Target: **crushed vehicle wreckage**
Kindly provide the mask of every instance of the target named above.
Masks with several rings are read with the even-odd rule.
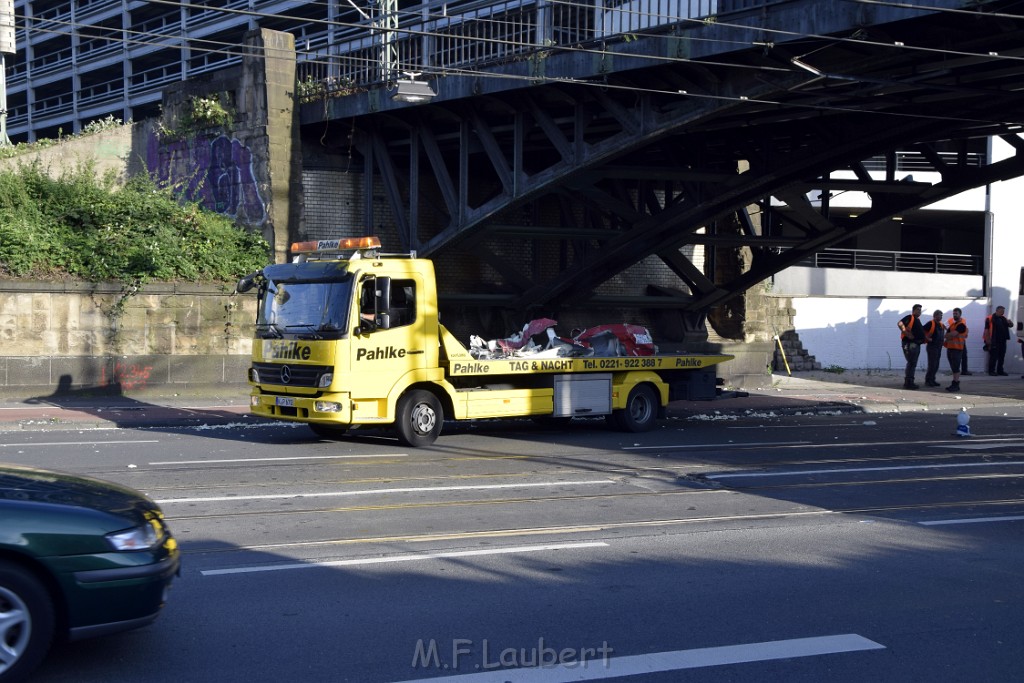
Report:
[[[565,357],[644,357],[657,355],[658,350],[647,327],[625,323],[606,324],[582,329],[574,329],[568,337],[559,336],[555,329],[557,321],[547,318],[539,318],[526,323],[522,330],[506,338],[485,341],[479,336],[471,335],[469,352],[475,359],[482,360],[524,357],[538,358]]]

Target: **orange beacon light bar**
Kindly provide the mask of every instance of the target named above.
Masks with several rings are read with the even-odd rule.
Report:
[[[358,237],[329,240],[317,240],[292,243],[291,250],[292,254],[309,253],[315,253],[325,251],[338,251],[352,249],[379,249],[381,245],[379,237],[375,236]]]

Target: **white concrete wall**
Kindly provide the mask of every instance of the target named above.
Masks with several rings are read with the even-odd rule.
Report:
[[[794,299],[795,328],[805,349],[824,367],[837,366],[849,369],[900,369],[905,367],[897,322],[909,313],[915,302],[923,305],[922,322],[930,321],[933,310],[942,309],[944,321],[951,317],[954,306],[962,309],[970,331],[968,343],[969,368],[972,372],[984,370],[985,355],[982,351],[981,329],[986,313],[986,299],[968,299],[882,298],[806,297]],[[925,370],[926,360],[923,354],[918,364],[921,370]],[[1008,360],[1017,349],[1010,349],[1007,355]],[[943,361],[942,370],[947,367]]]
[[[819,268],[794,266],[775,275],[771,292],[782,296],[849,297],[863,299],[870,297],[893,297],[949,299],[978,298],[984,296],[984,278],[979,275],[942,275],[889,271]]]

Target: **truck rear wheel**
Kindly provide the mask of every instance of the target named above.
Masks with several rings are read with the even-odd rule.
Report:
[[[422,390],[414,390],[402,395],[397,404],[397,413],[395,426],[399,439],[404,445],[412,447],[421,447],[428,446],[434,442],[440,434],[443,423],[443,410],[440,402],[435,395],[428,391]]]
[[[624,409],[615,411],[612,416],[613,423],[620,430],[635,433],[649,431],[655,428],[659,404],[657,393],[649,384],[640,384],[632,389],[629,394]]]

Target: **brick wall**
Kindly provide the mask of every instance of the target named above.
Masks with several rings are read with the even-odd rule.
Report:
[[[339,169],[316,167],[303,167],[302,178],[304,197],[304,224],[301,239],[330,239],[368,234],[364,226],[365,202],[362,189],[363,173],[351,174]]]

